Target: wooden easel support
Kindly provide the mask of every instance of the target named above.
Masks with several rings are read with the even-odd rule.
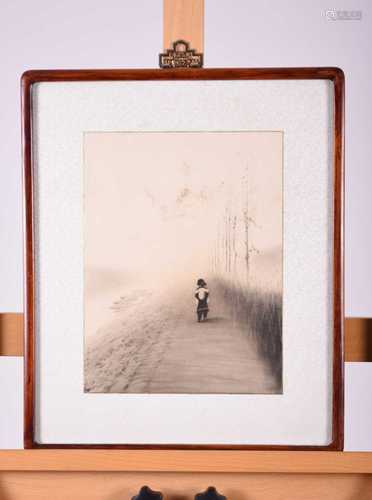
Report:
[[[180,39],[189,42],[191,48],[199,52],[204,53],[204,0],[164,0],[163,19],[163,47],[164,51],[172,47],[173,42]],[[347,318],[345,322],[345,361],[372,361],[372,318]],[[0,356],[23,356],[23,313],[0,313]]]
[[[345,323],[345,361],[359,361],[372,362],[372,318],[346,318]],[[0,356],[23,356],[23,313],[0,313]]]
[[[199,52],[203,53],[204,49],[204,0],[163,0],[164,9],[163,10],[163,47],[164,51],[171,48],[173,43],[180,39],[189,42],[191,48]]]
[[[229,451],[89,450],[14,450],[0,452],[0,498],[38,500],[42,498],[65,499],[85,499],[94,500],[131,498],[143,483],[164,493],[165,497],[171,500],[178,498],[192,499],[195,493],[213,484],[229,498],[237,500],[272,500],[280,498],[295,498],[299,500],[316,500],[323,498],[346,500],[351,498],[366,499],[371,497],[372,485],[372,453],[260,451]],[[185,39],[196,51],[203,52],[203,0],[164,0],[164,50],[170,48],[174,40]],[[346,361],[372,361],[372,319],[348,318],[345,324],[345,341]],[[0,355],[23,356],[23,314],[15,313],[0,314]]]

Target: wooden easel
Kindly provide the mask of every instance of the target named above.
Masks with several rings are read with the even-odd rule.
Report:
[[[196,493],[204,490],[209,485],[213,485],[230,500],[276,499],[319,500],[324,498],[344,500],[352,498],[365,499],[372,497],[372,453],[239,451],[109,450],[19,450],[15,451],[0,451],[0,499],[34,500],[47,499],[60,500],[99,499],[129,499],[145,484],[162,491],[167,499],[192,499]],[[164,50],[170,48],[175,40],[182,39],[190,43],[190,47],[203,53],[203,26],[204,0],[164,0]],[[372,319],[347,319],[345,326],[345,357],[347,361],[372,361]],[[23,314],[0,314],[0,355],[23,356]]]

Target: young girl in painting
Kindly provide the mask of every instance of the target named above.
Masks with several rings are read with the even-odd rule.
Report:
[[[198,279],[197,286],[195,294],[195,298],[197,299],[197,317],[198,323],[206,319],[209,311],[208,303],[209,293],[206,282],[202,279]]]

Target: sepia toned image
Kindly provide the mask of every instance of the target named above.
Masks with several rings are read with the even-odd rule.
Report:
[[[89,132],[84,135],[84,332],[85,338],[84,389],[91,393],[282,394],[282,179],[283,133],[267,131],[238,131],[231,132]]]

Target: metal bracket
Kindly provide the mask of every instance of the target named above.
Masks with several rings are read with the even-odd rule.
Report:
[[[189,43],[183,40],[178,40],[172,43],[173,49],[167,49],[165,53],[159,54],[159,64],[160,68],[199,68],[203,67],[203,53],[197,53],[195,49],[190,49]]]

